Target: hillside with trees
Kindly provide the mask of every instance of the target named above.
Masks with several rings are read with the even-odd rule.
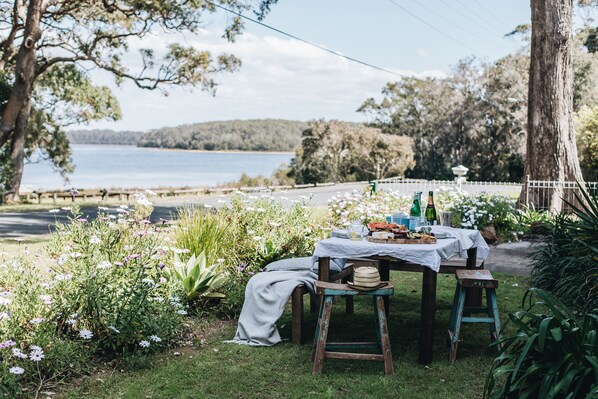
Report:
[[[150,147],[197,150],[274,151],[293,151],[301,144],[301,132],[307,128],[307,123],[287,120],[264,119],[262,120],[241,120],[223,121],[191,124],[174,127],[167,127],[151,131],[141,137],[138,143],[139,147]]]
[[[67,131],[67,138],[71,144],[118,145],[137,145],[138,141],[145,133],[137,131],[115,131],[108,129],[99,129],[95,130],[83,130]]]

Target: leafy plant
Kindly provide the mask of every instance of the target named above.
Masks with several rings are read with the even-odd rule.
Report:
[[[591,195],[588,190],[580,187],[581,194],[576,196],[577,202],[569,204],[574,213],[571,215],[559,214],[548,224],[549,230],[545,238],[545,242],[533,256],[532,285],[553,293],[568,306],[579,310],[583,309],[590,310],[598,307],[598,200],[596,195]]]
[[[511,238],[516,232],[517,227],[513,222],[513,214],[515,207],[515,201],[505,196],[491,194],[482,192],[474,195],[464,197],[460,202],[454,204],[450,211],[453,212],[452,220],[457,227],[478,229],[482,230],[488,226],[493,225],[499,237],[504,238]]]
[[[522,307],[528,302],[527,309],[508,314],[510,320],[519,329],[515,334],[501,338],[492,345],[503,345],[487,377],[485,388],[485,396],[493,399],[508,398],[595,398],[598,393],[598,308],[579,318],[559,300],[547,291],[531,288],[524,297]]]
[[[541,210],[536,210],[533,204],[530,206],[524,206],[513,213],[511,218],[512,222],[516,227],[519,234],[529,235],[528,234],[544,233],[549,229],[549,225],[553,218],[553,215],[549,212]]]
[[[192,300],[202,296],[213,298],[223,298],[224,295],[215,291],[223,285],[227,278],[225,274],[218,272],[218,264],[207,266],[205,253],[201,252],[199,256],[192,255],[186,263],[180,261],[177,257],[174,263],[174,267],[170,270],[170,275],[180,282],[188,300]]]

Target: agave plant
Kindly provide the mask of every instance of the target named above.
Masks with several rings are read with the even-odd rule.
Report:
[[[224,298],[224,295],[215,291],[221,287],[227,280],[227,275],[218,271],[218,264],[208,266],[204,252],[201,252],[199,256],[192,255],[186,263],[180,261],[177,257],[173,268],[169,270],[170,275],[180,281],[189,301],[199,297]]]
[[[511,398],[596,398],[598,394],[598,308],[579,318],[553,295],[543,290],[531,288],[524,297],[523,302],[528,304],[527,309],[509,314],[510,321],[519,329],[515,334],[501,338],[492,345],[503,345],[487,377],[484,396],[494,399]]]

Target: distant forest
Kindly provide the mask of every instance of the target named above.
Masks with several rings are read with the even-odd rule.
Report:
[[[107,129],[103,129],[101,130],[80,130],[67,132],[67,136],[71,144],[89,144],[120,145],[137,145],[139,139],[146,133],[137,131],[115,131]]]
[[[68,132],[69,141],[74,144],[97,144],[136,145],[140,147],[148,147],[180,149],[225,151],[229,150],[244,151],[293,151],[301,144],[301,132],[307,128],[307,123],[287,120],[266,119],[262,120],[239,120],[199,123],[157,129],[147,132],[100,130],[81,130]]]
[[[301,132],[307,128],[307,123],[287,120],[266,119],[262,120],[238,120],[200,123],[164,128],[153,130],[142,136],[137,145],[143,147],[174,148],[179,149],[207,150],[270,151],[293,151],[301,144]]]

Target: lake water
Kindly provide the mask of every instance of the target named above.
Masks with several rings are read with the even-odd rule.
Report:
[[[261,175],[269,177],[283,163],[289,163],[294,154],[290,153],[199,152],[191,151],[163,150],[130,146],[96,145],[72,145],[75,171],[70,177],[70,183],[65,183],[58,173],[54,172],[48,161],[26,164],[22,184],[22,190],[84,188],[132,188],[185,187],[207,187],[238,180],[243,172],[252,176]]]

